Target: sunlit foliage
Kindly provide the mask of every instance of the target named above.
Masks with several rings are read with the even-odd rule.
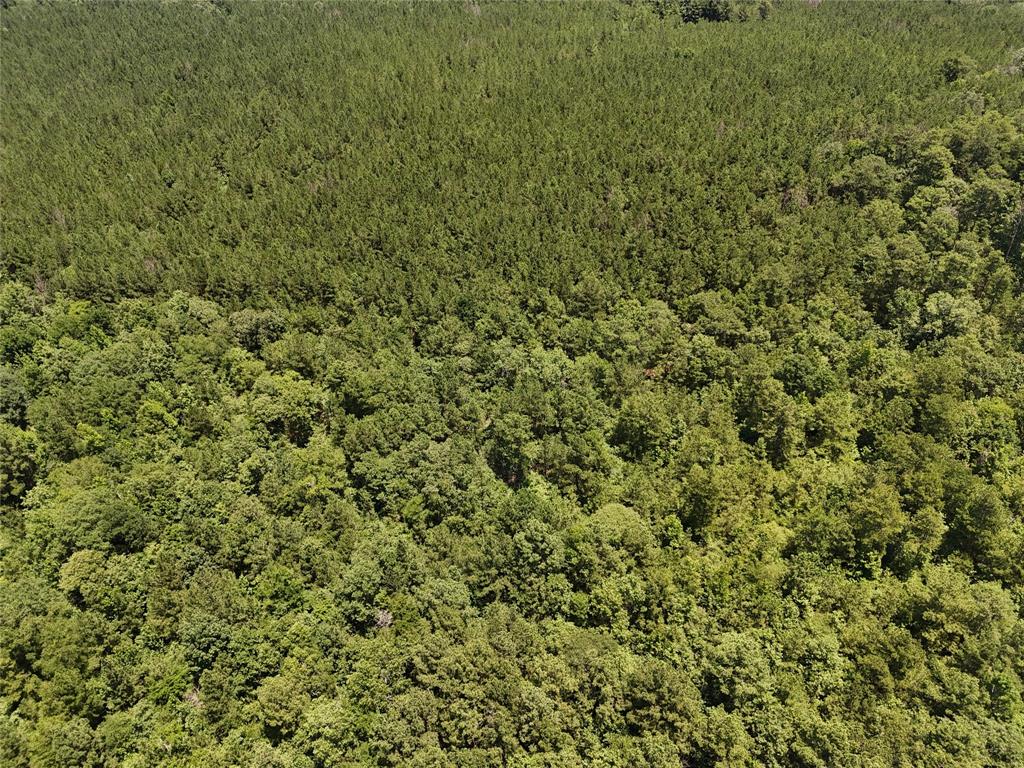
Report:
[[[5,3],[0,13],[0,265],[0,764],[21,768],[449,766],[993,767],[1024,763],[1024,11],[1009,3],[825,3],[785,3]]]

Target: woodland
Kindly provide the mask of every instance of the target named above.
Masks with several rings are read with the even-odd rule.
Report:
[[[0,765],[16,768],[583,768],[1024,768],[1024,4],[1009,2],[734,2],[727,0],[481,3],[4,0],[0,7]]]

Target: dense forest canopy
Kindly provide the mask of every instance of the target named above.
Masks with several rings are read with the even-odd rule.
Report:
[[[497,766],[916,768],[1024,766],[1024,5],[1015,3],[729,2],[718,0],[552,3],[5,2],[0,12],[0,764],[18,768]]]

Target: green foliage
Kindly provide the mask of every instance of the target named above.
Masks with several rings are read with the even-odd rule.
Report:
[[[14,426],[0,422],[0,453],[3,457],[0,467],[0,503],[17,503],[32,485],[36,470],[35,455],[35,440],[31,433]]]
[[[662,18],[678,17],[682,22],[693,23],[701,21],[717,22],[734,21],[744,21],[755,17],[763,20],[768,18],[773,5],[771,0],[648,0],[655,13]]]
[[[4,46],[0,258],[0,764],[26,768],[461,766],[1012,766],[1024,763],[1024,236],[1024,79],[1020,77],[1024,15],[1011,3],[770,3],[709,1],[565,4],[240,3],[0,3]]]

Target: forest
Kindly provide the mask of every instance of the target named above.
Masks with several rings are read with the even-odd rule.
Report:
[[[3,1],[0,5],[0,765],[16,768],[637,768],[1024,768],[1024,3],[990,1],[621,0],[553,2]]]

